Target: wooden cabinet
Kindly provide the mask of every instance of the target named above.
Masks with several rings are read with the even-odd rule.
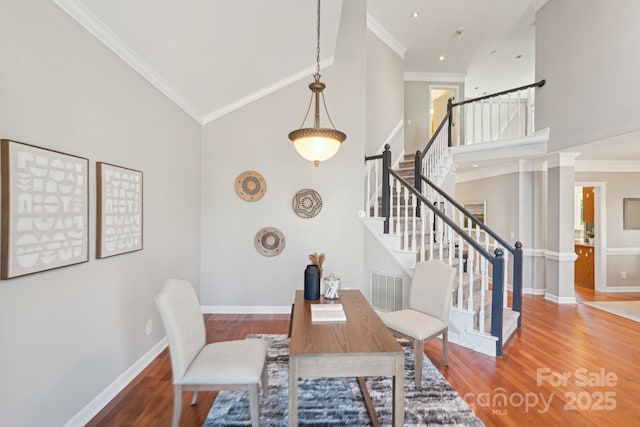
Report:
[[[594,289],[594,246],[575,245],[575,250],[577,257],[575,264],[574,281],[576,286],[592,289]]]
[[[583,222],[594,224],[594,196],[593,187],[583,187],[582,192],[583,190]]]

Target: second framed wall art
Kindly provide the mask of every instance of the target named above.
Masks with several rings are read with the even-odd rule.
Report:
[[[103,258],[143,249],[143,174],[139,171],[102,162],[97,162],[96,167],[97,191],[97,221],[96,244],[96,258]]]

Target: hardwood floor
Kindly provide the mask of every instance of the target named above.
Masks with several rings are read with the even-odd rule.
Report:
[[[525,296],[523,304],[523,326],[508,343],[502,358],[495,359],[453,344],[449,345],[449,367],[443,367],[441,344],[436,340],[425,344],[425,353],[487,426],[575,426],[639,426],[640,400],[640,324],[585,305],[558,305],[537,297]],[[173,400],[169,356],[166,350],[86,426],[92,427],[123,426],[162,427],[170,425]],[[288,315],[206,315],[208,341],[242,338],[250,333],[288,333]],[[189,406],[190,396],[185,396],[180,427],[201,427],[215,397],[215,392],[201,393],[197,406]],[[607,300],[640,300],[640,293],[626,294],[604,294],[576,287],[578,301]]]

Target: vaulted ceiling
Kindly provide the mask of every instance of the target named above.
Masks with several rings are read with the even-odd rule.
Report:
[[[206,123],[260,96],[299,79],[311,77],[315,61],[316,0],[156,0],[152,2],[140,0],[52,0],[57,4],[199,122]],[[545,0],[367,0],[368,27],[405,59],[405,71],[409,73],[444,73],[466,77],[468,96],[474,96],[532,82],[534,66],[534,12]],[[329,63],[335,51],[343,0],[324,0],[322,4],[321,59]]]

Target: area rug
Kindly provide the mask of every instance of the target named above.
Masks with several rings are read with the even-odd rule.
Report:
[[[640,323],[640,301],[599,301],[595,302],[581,302],[584,304],[600,310],[602,310]]]
[[[424,357],[422,391],[416,391],[414,381],[414,360],[412,347],[409,342],[400,341],[405,351],[405,426],[484,426],[464,401],[428,359]],[[298,388],[298,426],[370,426],[371,424],[356,378],[299,379]],[[286,335],[249,335],[262,338],[269,342],[268,358],[269,394],[265,399],[261,394],[260,409],[260,426],[286,426],[288,410],[288,368],[289,340]],[[250,426],[248,393],[223,391],[218,394],[204,423],[204,427]],[[380,423],[384,426],[392,425],[391,377],[372,377],[365,380]]]

